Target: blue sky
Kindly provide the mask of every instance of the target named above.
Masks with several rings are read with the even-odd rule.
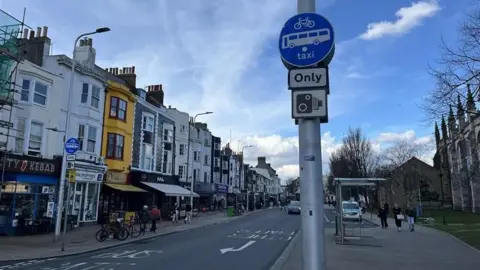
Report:
[[[136,66],[138,87],[150,84],[164,84],[165,103],[192,114],[212,110],[214,114],[202,118],[213,132],[227,142],[231,134],[233,146],[252,144],[256,146],[245,151],[248,160],[252,162],[259,155],[265,155],[284,178],[298,174],[298,147],[297,128],[291,119],[290,93],[287,89],[287,72],[280,60],[277,44],[278,35],[284,22],[296,12],[296,0],[244,0],[240,1],[220,0],[180,0],[172,1],[94,0],[70,1],[2,0],[0,7],[16,17],[22,17],[23,7],[27,8],[26,23],[33,28],[46,25],[53,43],[53,53],[71,55],[73,41],[77,35],[102,26],[111,27],[111,32],[93,37],[97,55],[97,64],[103,67]],[[442,36],[449,44],[455,42],[456,32],[466,9],[473,4],[473,0],[437,1],[375,0],[317,0],[317,12],[327,17],[332,23],[336,32],[336,54],[330,67],[331,91],[329,98],[330,123],[321,126],[324,169],[327,169],[328,154],[339,147],[342,136],[350,127],[362,127],[377,149],[381,149],[393,141],[404,138],[431,144],[432,126],[422,122],[423,115],[418,106],[422,98],[434,85],[426,67],[439,57],[439,44]]]

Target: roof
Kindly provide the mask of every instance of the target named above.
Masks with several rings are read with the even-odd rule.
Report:
[[[253,168],[254,171],[258,174],[259,174],[268,179],[271,180],[270,174],[269,173],[267,169],[259,168]]]

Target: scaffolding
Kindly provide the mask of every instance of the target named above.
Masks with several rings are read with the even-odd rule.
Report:
[[[17,19],[6,12],[0,9],[0,154],[0,158],[2,169],[0,183],[0,201],[4,182],[6,159],[7,161],[9,139],[11,137],[11,130],[15,130],[12,121],[12,113],[16,103],[15,94],[19,93],[17,83],[16,85],[17,70],[20,63],[23,59],[25,52],[24,40],[22,40],[22,34],[25,29],[31,29],[24,22],[26,9],[24,9],[22,20]]]

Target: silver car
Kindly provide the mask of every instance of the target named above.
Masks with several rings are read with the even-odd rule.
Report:
[[[300,214],[301,212],[300,202],[298,201],[291,201],[287,208],[287,213],[290,214]]]

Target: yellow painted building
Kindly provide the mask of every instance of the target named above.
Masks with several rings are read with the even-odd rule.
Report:
[[[102,154],[106,159],[108,170],[127,174],[132,160],[132,149],[134,114],[136,99],[135,95],[130,92],[127,86],[108,80],[105,106],[103,139]]]

